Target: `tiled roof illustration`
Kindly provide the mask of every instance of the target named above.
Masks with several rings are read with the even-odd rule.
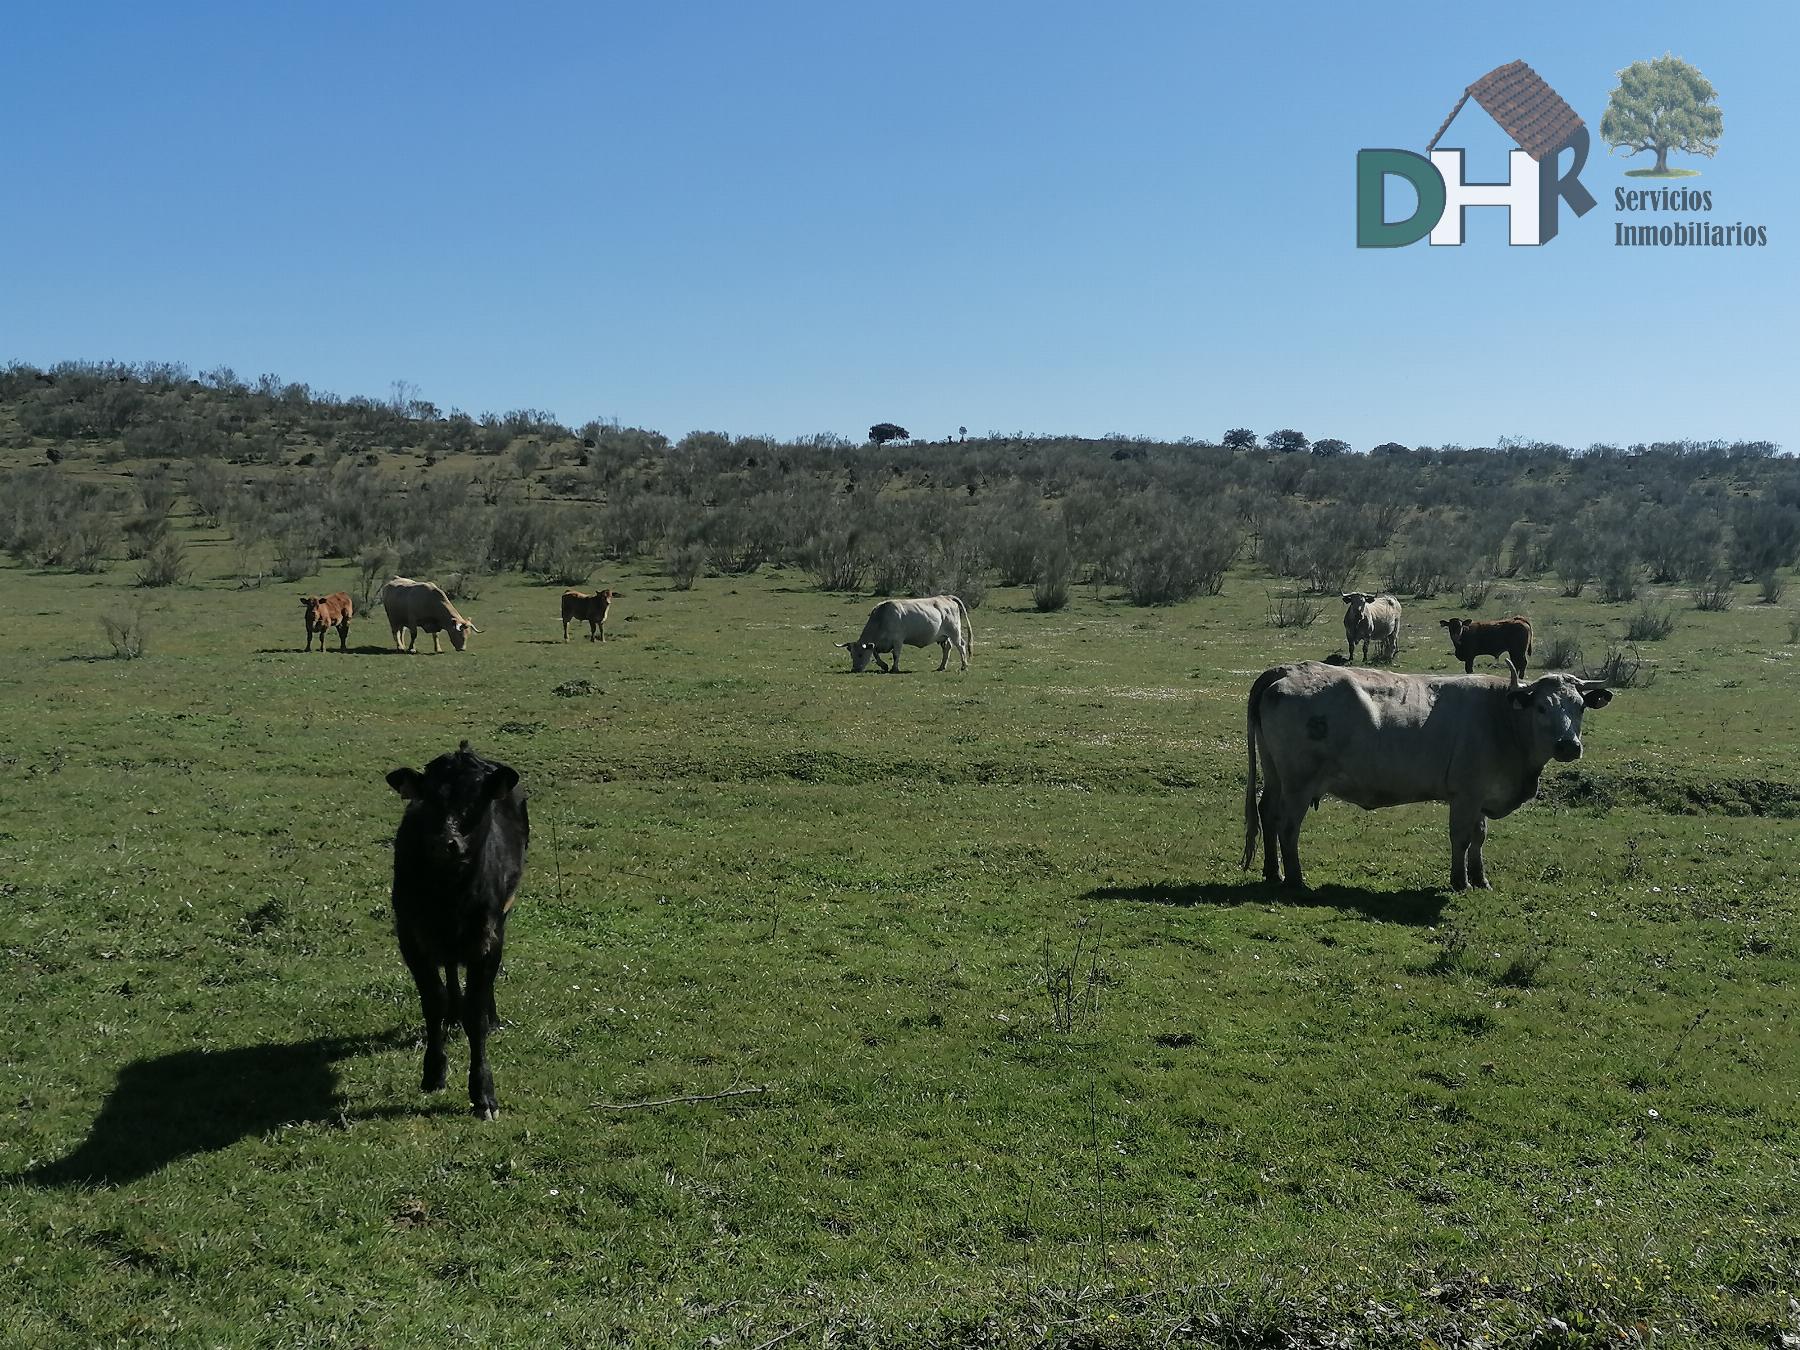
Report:
[[[1522,149],[1539,161],[1562,146],[1574,132],[1585,124],[1579,115],[1521,59],[1496,68],[1471,84],[1428,144],[1427,153],[1433,148],[1471,96]]]

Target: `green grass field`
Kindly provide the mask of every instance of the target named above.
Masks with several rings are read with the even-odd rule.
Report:
[[[0,879],[11,1017],[0,1108],[0,1296],[13,1345],[373,1345],[1466,1344],[1766,1345],[1800,1326],[1796,899],[1800,670],[1785,609],[1678,610],[1655,679],[1588,717],[1585,761],[1548,769],[1545,799],[1495,824],[1486,852],[1495,892],[1450,895],[1444,807],[1365,812],[1328,801],[1301,836],[1314,893],[1290,896],[1241,871],[1245,691],[1258,670],[1341,645],[1335,600],[1310,630],[1270,628],[1263,579],[1234,573],[1223,596],[1143,611],[1085,589],[1059,614],[999,589],[976,612],[973,669],[852,677],[834,642],[854,637],[870,598],[820,594],[796,571],[707,579],[687,593],[644,571],[595,577],[622,590],[611,643],[560,642],[556,588],[500,577],[462,608],[484,629],[465,654],[395,656],[379,613],[353,629],[350,653],[302,654],[298,593],[351,587],[344,567],[297,585],[234,590],[225,535],[190,530],[194,585],[132,593],[128,563],[95,578],[0,567]],[[386,917],[396,799],[382,779],[466,738],[525,775],[536,835],[499,990],[498,1123],[468,1116],[459,1038],[445,1094],[419,1094],[420,1015]],[[1592,655],[1630,610],[1522,584],[1487,608],[1582,626]],[[1448,671],[1448,598],[1408,604],[1400,667]],[[112,660],[97,618],[128,594],[148,606],[149,654]],[[749,1087],[766,1092],[619,1112],[612,1105]]]

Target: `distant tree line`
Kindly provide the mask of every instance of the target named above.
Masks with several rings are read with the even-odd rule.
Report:
[[[788,439],[699,431],[679,438],[597,420],[572,429],[543,412],[444,413],[398,383],[391,399],[339,398],[267,375],[248,383],[226,368],[193,375],[181,366],[69,363],[45,371],[17,364],[0,371],[0,445],[44,453],[44,464],[10,472],[0,484],[0,546],[34,566],[97,570],[121,555],[145,561],[146,576],[183,576],[168,519],[183,497],[204,524],[231,531],[244,584],[310,575],[327,557],[352,561],[374,586],[389,571],[475,577],[508,569],[575,585],[608,560],[661,558],[679,584],[776,565],[805,569],[823,588],[900,594],[952,589],[977,605],[988,584],[1034,586],[1044,608],[1061,604],[1071,583],[1111,588],[1138,604],[1166,603],[1218,591],[1240,559],[1297,588],[1325,594],[1368,584],[1423,597],[1495,577],[1550,578],[1566,592],[1629,601],[1645,582],[1703,587],[1771,578],[1800,558],[1800,466],[1766,442],[1681,442],[1584,448],[1512,440],[1490,448],[1378,446],[1359,456],[1341,439],[1232,428],[1217,441],[1000,435],[928,442],[884,435],[862,445],[830,434]],[[130,464],[129,486],[97,484],[86,467]]]

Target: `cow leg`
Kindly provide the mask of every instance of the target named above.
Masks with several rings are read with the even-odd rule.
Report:
[[[951,642],[949,638],[942,638],[939,643],[942,654],[938,671],[941,672],[946,669],[951,648]]]
[[[1479,805],[1465,800],[1452,802],[1450,812],[1451,864],[1450,884],[1455,891],[1465,891],[1470,883],[1471,863],[1476,876],[1476,884],[1486,886],[1480,858],[1481,842],[1485,840],[1486,822]]]
[[[1472,673],[1473,667],[1473,657],[1465,658],[1465,673]]]
[[[1278,859],[1280,820],[1278,787],[1266,782],[1258,806],[1258,813],[1264,848],[1263,876],[1266,883],[1277,884],[1282,880]]]
[[[597,636],[597,640],[602,643],[606,642],[605,620],[603,617],[598,624],[594,625]]]
[[[900,661],[902,647],[897,644],[891,650],[891,662],[886,673],[901,673]],[[879,653],[877,657],[879,662]]]
[[[1309,803],[1306,795],[1283,794],[1278,821],[1278,831],[1282,865],[1286,885],[1291,889],[1302,890],[1306,888],[1298,851],[1298,837]]]
[[[433,654],[441,654],[439,631],[434,629],[431,632],[433,643]]]
[[[499,954],[497,950],[469,965],[467,992],[463,1006],[463,1023],[469,1043],[470,1056],[469,1089],[472,1113],[484,1120],[494,1120],[499,1115],[487,1050],[490,1010],[493,1000],[493,986],[499,962]]]
[[[562,641],[568,642],[570,618],[565,615],[562,620]]]
[[[340,652],[347,651],[347,639],[349,628],[349,623],[347,620],[338,626],[340,638]],[[321,640],[323,645],[323,637]]]
[[[1485,875],[1483,851],[1488,828],[1486,814],[1477,817],[1474,833],[1468,849],[1467,862],[1468,879],[1471,886],[1483,889],[1492,889]]]
[[[448,1008],[447,994],[439,967],[425,956],[415,944],[402,937],[401,952],[418,989],[426,1030],[426,1047],[423,1064],[421,1090],[427,1092],[440,1090],[446,1085],[447,1059],[445,1048],[445,1024]]]

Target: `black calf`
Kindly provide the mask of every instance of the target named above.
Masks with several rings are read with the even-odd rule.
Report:
[[[499,1112],[485,1046],[489,1032],[499,1026],[493,986],[501,961],[506,921],[521,879],[530,834],[525,794],[512,767],[479,757],[464,740],[457,752],[433,759],[423,773],[403,767],[387,774],[387,783],[408,802],[394,840],[393,910],[400,950],[419,990],[427,1034],[422,1090],[443,1089],[446,1079],[445,1022],[460,1015],[470,1044],[469,1092],[474,1115],[495,1119]],[[466,971],[466,988],[458,991],[458,966]]]

